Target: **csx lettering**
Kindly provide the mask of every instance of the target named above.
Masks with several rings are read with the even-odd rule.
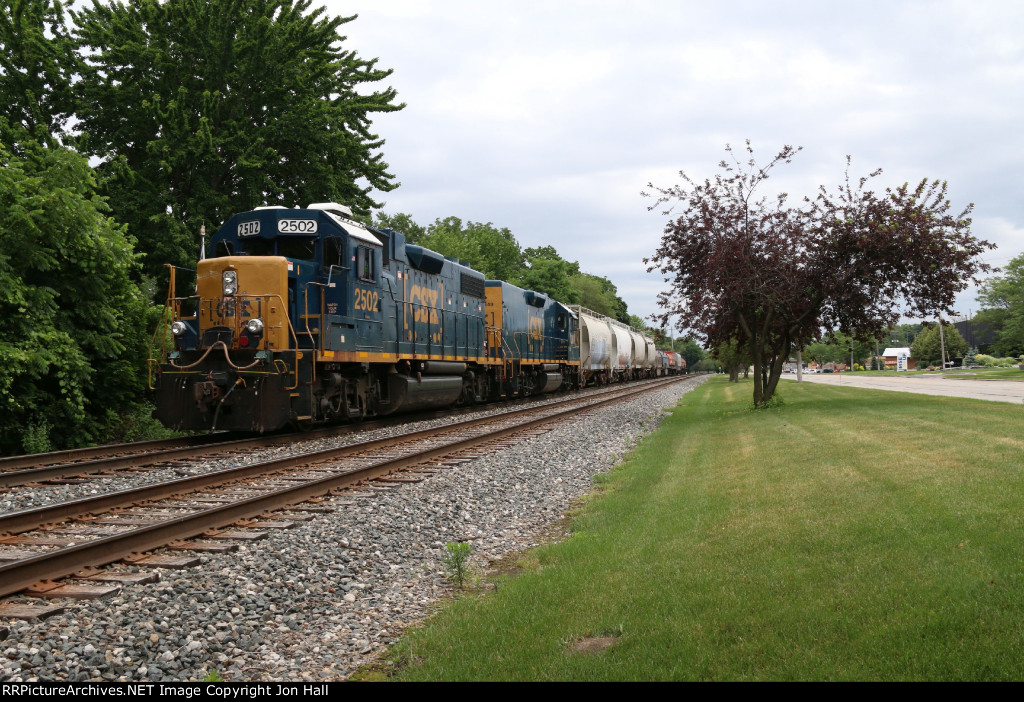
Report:
[[[417,285],[414,285],[410,290],[409,301],[415,305],[420,305],[414,309],[413,317],[415,322],[427,322],[430,324],[437,324],[439,320],[436,307],[440,291]]]
[[[543,332],[543,318],[539,317],[531,317],[529,321],[529,337],[534,340],[542,340],[544,335]]]
[[[378,309],[379,297],[377,291],[355,288],[355,304],[354,306],[356,310],[375,311]]]
[[[232,317],[235,313],[235,298],[221,298],[218,302],[216,312],[218,317]]]
[[[217,317],[233,317],[236,313],[236,306],[240,306],[240,317],[251,317],[251,302],[247,300],[238,301],[234,298],[230,297],[224,297],[219,300],[217,306],[216,311]]]

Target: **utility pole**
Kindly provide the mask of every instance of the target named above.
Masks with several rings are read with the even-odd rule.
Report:
[[[944,334],[942,320],[940,315],[938,318],[940,338],[940,344],[942,363],[942,370],[944,371],[946,367],[946,357],[944,341]]]

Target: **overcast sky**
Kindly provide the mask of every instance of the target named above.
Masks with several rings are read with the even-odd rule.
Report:
[[[679,169],[698,179],[713,176],[727,143],[740,148],[747,138],[766,161],[787,143],[805,149],[770,181],[766,193],[812,194],[817,184],[838,185],[849,153],[857,177],[881,166],[883,186],[934,177],[948,181],[955,210],[975,202],[973,233],[999,244],[984,260],[998,267],[1024,250],[1024,201],[1021,196],[1024,154],[1024,4],[1015,2],[915,2],[735,1],[727,3],[629,0],[519,0],[487,3],[456,0],[328,0],[329,13],[359,17],[345,26],[348,48],[395,71],[388,81],[407,108],[376,118],[375,131],[386,140],[383,153],[401,187],[379,197],[388,213],[405,212],[424,225],[447,215],[509,228],[523,247],[550,245],[588,272],[609,277],[633,313],[644,317],[656,311],[656,294],[666,286],[657,273],[647,274],[641,259],[656,249],[665,221],[640,194],[648,182],[664,186],[677,183]],[[973,289],[958,298],[957,312],[977,310]]]

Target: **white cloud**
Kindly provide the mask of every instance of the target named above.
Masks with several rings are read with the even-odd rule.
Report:
[[[384,195],[389,211],[405,211],[424,224],[448,214],[509,227],[525,246],[550,243],[591,272],[611,278],[636,315],[650,314],[663,283],[638,262],[656,247],[665,220],[638,194],[650,180],[663,187],[679,182],[679,169],[698,179],[713,176],[725,143],[738,147],[751,137],[759,158],[769,158],[785,143],[807,148],[766,184],[771,193],[783,188],[796,197],[841,182],[846,154],[853,155],[853,177],[883,166],[882,185],[927,177],[948,179],[954,204],[976,203],[974,232],[1016,255],[1024,246],[1024,205],[1017,180],[1024,158],[1020,81],[1024,74],[1024,47],[1019,38],[1024,6],[1003,2],[865,1],[837,9],[832,3],[740,0],[729,5],[649,0],[470,2],[334,0],[328,10],[360,18],[344,27],[349,47],[396,71],[387,81],[409,105],[402,112],[380,116],[373,128],[388,140],[383,153],[403,187]]]

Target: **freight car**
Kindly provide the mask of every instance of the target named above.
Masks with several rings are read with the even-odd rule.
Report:
[[[407,242],[400,232],[370,229],[353,219],[348,208],[332,203],[317,203],[301,209],[265,207],[231,217],[211,239],[212,256],[198,261],[194,294],[178,296],[173,266],[168,300],[169,328],[157,330],[159,352],[149,359],[158,419],[170,428],[192,430],[225,429],[262,432],[288,426],[311,426],[409,410],[474,403],[581,387],[587,379],[581,370],[579,313],[546,296],[500,281],[486,281],[483,275],[458,261]]]

